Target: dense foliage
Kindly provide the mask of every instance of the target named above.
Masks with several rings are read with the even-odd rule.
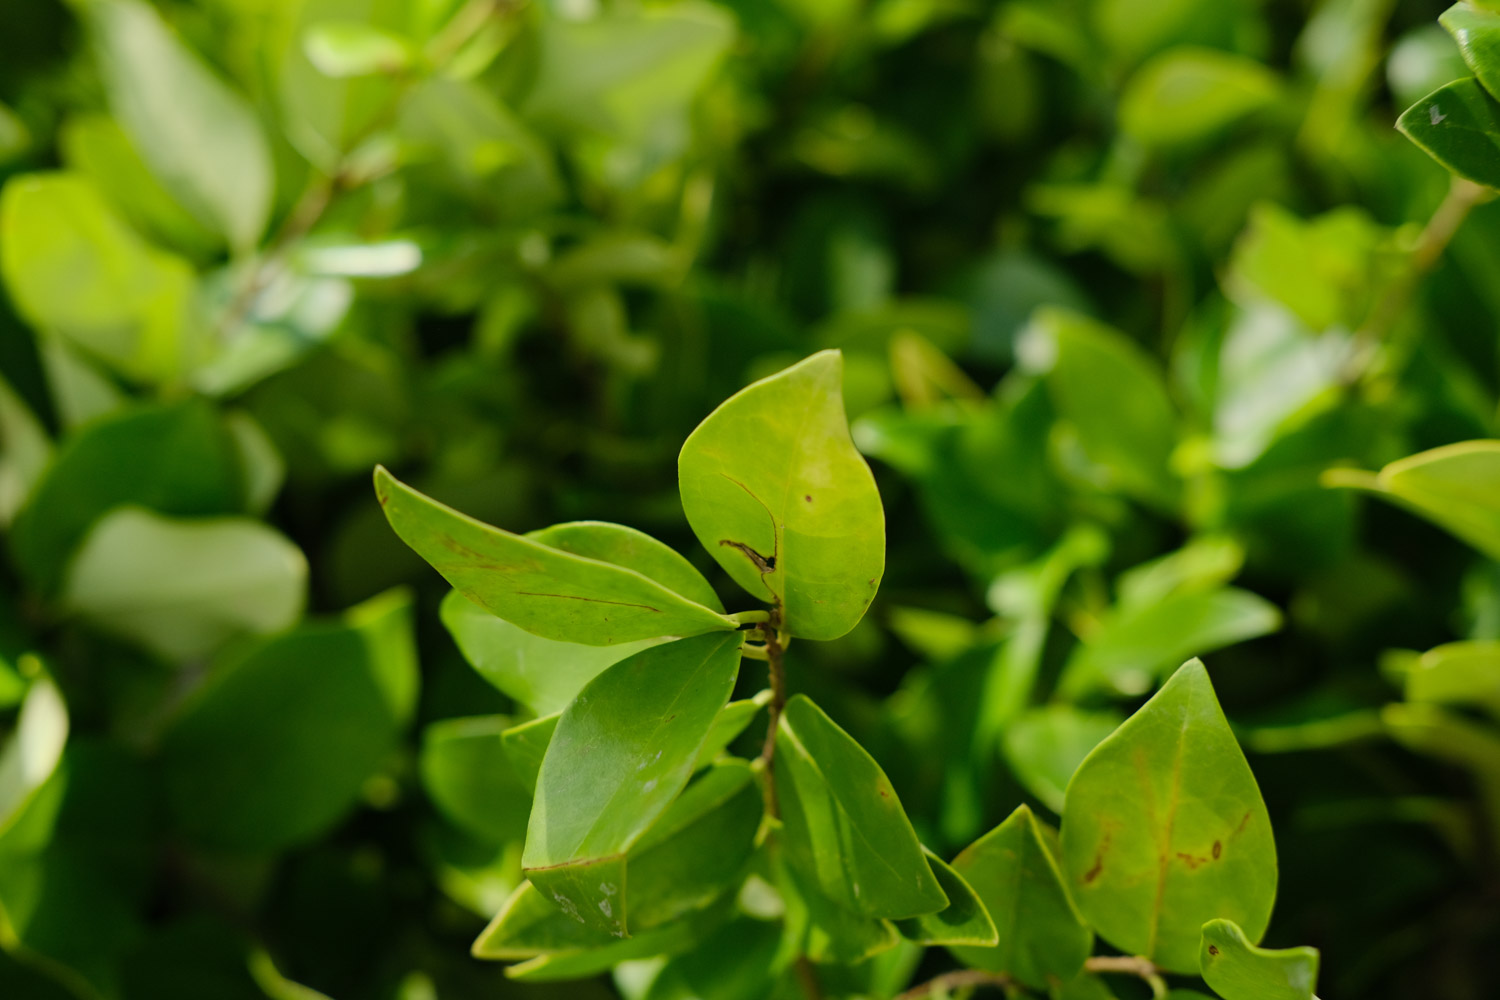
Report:
[[[680,0],[24,0],[0,4],[0,507],[7,551],[0,589],[0,997],[130,1000],[540,996],[658,1000],[936,995],[991,986],[1074,999],[1216,992],[1225,997],[1482,997],[1500,988],[1500,731],[1500,225],[1500,12],[1393,0]]]

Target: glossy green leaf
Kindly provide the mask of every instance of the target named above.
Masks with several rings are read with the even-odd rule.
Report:
[[[61,607],[100,628],[131,640],[174,662],[185,663],[208,656],[235,635],[275,632],[295,624],[304,606],[308,568],[302,552],[280,533],[262,523],[244,518],[186,519],[164,517],[140,508],[124,507],[107,514],[90,530],[72,561],[60,595]]]
[[[1200,655],[1276,631],[1281,625],[1281,614],[1275,606],[1253,592],[1227,587],[1207,591],[1178,593],[1148,605],[1120,607],[1102,617],[1068,662],[1062,684],[1064,692],[1079,693],[1101,684],[1125,695],[1143,694],[1163,674],[1187,657]]]
[[[496,688],[539,715],[552,715],[564,709],[588,681],[612,664],[662,641],[654,638],[607,646],[593,646],[544,638],[496,616],[457,591],[450,591],[440,606],[441,619],[469,663]]]
[[[632,569],[696,603],[722,614],[724,607],[710,584],[690,562],[672,548],[643,532],[623,525],[597,521],[579,521],[559,524],[528,533],[527,538],[568,553]]]
[[[900,919],[938,913],[950,903],[936,878],[889,780],[874,759],[810,700],[800,694],[789,701],[780,721],[774,765],[788,860],[797,874],[838,906],[865,917]]]
[[[1500,187],[1500,104],[1472,77],[1447,84],[1415,103],[1400,116],[1396,125],[1408,138],[1450,171],[1473,182],[1491,187]]]
[[[33,797],[58,767],[68,736],[70,722],[67,708],[57,687],[49,677],[41,676],[32,682],[23,701],[14,729],[0,750],[0,833],[4,833],[20,817]]]
[[[1500,720],[1500,641],[1469,641],[1446,644],[1425,652],[1413,662],[1404,675],[1405,695],[1408,701],[1478,706]]]
[[[502,734],[502,744],[512,764],[525,787],[534,794],[543,759],[561,716],[561,711],[504,730]]]
[[[179,829],[203,845],[242,850],[274,850],[309,840],[335,824],[358,800],[365,782],[388,762],[414,707],[418,680],[409,596],[394,591],[349,610],[341,620],[307,624],[287,633],[233,651],[211,666],[208,677],[184,704],[163,739],[162,764],[169,807]]]
[[[729,906],[721,904],[691,918],[672,922],[662,927],[599,947],[581,948],[541,955],[505,969],[506,978],[526,982],[549,982],[580,979],[596,976],[629,961],[674,955],[690,949],[713,931],[728,914]]]
[[[405,39],[370,24],[350,21],[324,21],[310,26],[303,38],[303,48],[308,59],[321,73],[334,78],[397,73],[409,67],[415,54]]]
[[[66,440],[26,504],[17,514],[11,530],[11,553],[19,569],[41,592],[50,592],[61,581],[69,555],[97,519],[113,507],[131,504],[178,516],[201,516],[237,513],[242,507],[242,475],[232,441],[211,408],[199,401],[137,409],[92,424]]]
[[[748,726],[755,717],[770,702],[771,692],[765,689],[752,698],[733,701],[726,704],[715,719],[713,726],[700,751],[696,764],[697,769],[712,764]]]
[[[1090,461],[1103,469],[1109,485],[1146,501],[1162,505],[1174,504],[1178,488],[1169,470],[1170,456],[1177,443],[1176,412],[1156,360],[1121,333],[1084,316],[1046,306],[1035,313],[1017,348],[1024,369],[1043,374],[1058,414],[1076,428],[1079,444]]]
[[[628,853],[625,905],[629,912],[632,937],[647,933],[713,903],[732,888],[752,854],[763,810],[763,797],[748,764],[732,762],[711,769],[690,785]],[[521,958],[603,946],[615,941],[617,936],[592,924],[581,923],[529,881],[522,884],[476,942],[472,952],[480,958]]]
[[[1203,925],[1200,957],[1201,973],[1206,983],[1224,1000],[1314,1000],[1320,956],[1316,948],[1304,947],[1276,950],[1256,947],[1233,921],[1218,918]]]
[[[236,248],[247,249],[257,242],[269,218],[275,181],[269,145],[254,110],[169,29],[152,7],[138,0],[87,0],[85,7],[97,47],[99,63],[114,114],[152,170],[182,205]]]
[[[550,639],[592,645],[609,645],[671,635],[693,635],[736,628],[734,621],[680,595],[636,570],[571,554],[540,542],[485,525],[429,498],[394,479],[383,467],[375,473],[376,493],[395,532],[466,597],[525,630]]]
[[[1276,75],[1258,60],[1221,51],[1183,46],[1170,49],[1142,66],[1131,79],[1120,101],[1120,126],[1123,131],[1146,145],[1171,148],[1203,141],[1252,113],[1274,103],[1280,86]]]
[[[999,941],[995,948],[960,947],[951,949],[956,957],[971,967],[1007,973],[1026,984],[1041,988],[1053,981],[1067,981],[1079,974],[1092,948],[1093,936],[1071,899],[1062,874],[1039,825],[1029,808],[1022,804],[1006,821],[968,847],[953,861],[954,868],[973,886],[994,922]]]
[[[1482,86],[1493,96],[1500,94],[1500,11],[1484,8],[1468,2],[1457,2],[1439,17],[1439,21],[1457,43],[1463,59]]]
[[[52,460],[55,449],[46,428],[10,385],[0,378],[0,527],[8,526],[18,511],[26,502]]]
[[[1324,476],[1325,485],[1365,489],[1420,514],[1494,559],[1500,559],[1500,440],[1475,440],[1440,447],[1392,462],[1376,474],[1344,469],[1330,469]]]
[[[701,542],[739,584],[755,596],[781,605],[784,626],[795,636],[831,640],[848,632],[863,616],[877,590],[884,566],[885,533],[883,508],[870,471],[850,439],[841,396],[842,358],[837,351],[824,351],[737,393],[708,416],[686,441],[679,457],[679,483],[687,519]]]
[[[666,809],[686,783],[717,714],[727,702],[738,672],[742,637],[737,633],[692,637],[644,650],[609,668],[588,684],[561,716],[542,763],[522,862],[529,879],[577,920],[618,937],[626,934],[625,853]]]
[[[188,262],[151,246],[127,227],[87,177],[69,173],[36,173],[8,182],[0,199],[0,270],[19,311],[36,328],[61,338],[88,357],[130,378],[153,382],[176,382],[207,356],[209,346],[196,327],[191,308],[196,283]]]
[[[439,721],[428,726],[424,732],[418,766],[422,784],[432,802],[443,815],[466,832],[489,843],[503,844],[524,838],[531,796],[502,739],[510,720],[504,716],[476,716]]]
[[[1160,691],[1087,757],[1069,784],[1062,826],[1062,866],[1080,911],[1106,940],[1123,951],[1148,957],[1171,972],[1195,972],[1201,926],[1213,918],[1233,919],[1257,939],[1265,932],[1276,891],[1276,854],[1269,818],[1254,778],[1222,712],[1203,664],[1194,659],[1178,670]]]
[[[893,922],[899,933],[908,940],[925,945],[970,946],[989,949],[998,943],[996,927],[978,893],[956,869],[924,847],[924,854],[943,891],[949,900],[949,905],[939,912]]]
[[[788,868],[781,888],[785,906],[789,938],[801,942],[802,950],[813,963],[856,965],[898,946],[902,940],[893,921],[859,914],[829,899],[817,886],[799,875],[795,868]]]
[[[1003,731],[1002,746],[1007,761],[1016,777],[1026,789],[1054,813],[1062,814],[1067,786],[1078,766],[1095,747],[1118,728],[1124,717],[1118,713],[1107,710],[1089,711],[1066,704],[1054,704],[1030,710],[1018,717]]]

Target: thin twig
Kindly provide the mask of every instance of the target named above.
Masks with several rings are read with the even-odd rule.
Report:
[[[916,986],[899,995],[895,1000],[917,1000],[930,995],[968,986],[987,987],[998,989],[1011,989],[1016,983],[1009,975],[981,970],[966,969],[943,974]]]
[[[764,650],[768,668],[771,697],[768,707],[768,725],[760,759],[764,773],[767,812],[773,819],[779,819],[780,815],[774,770],[774,758],[780,718],[787,700],[784,660],[785,648],[780,630],[780,608],[772,612],[770,619],[761,630],[765,638]]]
[[[1154,998],[1161,998],[1167,995],[1168,989],[1163,976],[1163,970],[1148,959],[1137,956],[1093,956],[1085,962],[1085,971],[1095,973],[1116,973],[1136,976],[1146,982],[1151,989]]]
[[[1355,333],[1349,358],[1345,368],[1345,382],[1354,383],[1365,373],[1376,350],[1405,312],[1422,279],[1433,269],[1467,217],[1476,205],[1488,199],[1488,189],[1454,175],[1447,194],[1424,227],[1410,253],[1404,272],[1391,283],[1372,309],[1360,329]]]

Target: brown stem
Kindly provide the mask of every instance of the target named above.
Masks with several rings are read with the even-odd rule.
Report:
[[[815,968],[806,955],[799,954],[794,963],[794,969],[800,986],[807,1000],[822,1000],[822,992]]]
[[[1139,956],[1092,956],[1085,962],[1085,971],[1096,973],[1117,973],[1133,975],[1145,979],[1161,975],[1162,970],[1149,960]]]
[[[1356,332],[1345,374],[1345,381],[1352,383],[1365,373],[1376,350],[1405,312],[1422,279],[1433,269],[1473,208],[1489,197],[1488,189],[1454,175],[1447,194],[1423,229],[1410,253],[1405,271],[1391,283],[1372,309],[1361,329]]]
[[[914,987],[899,995],[895,1000],[916,1000],[936,993],[969,986],[986,987],[997,989],[1011,989],[1016,982],[1007,974],[967,969],[944,974]]]
[[[774,759],[779,722],[787,700],[784,660],[785,648],[780,631],[780,611],[778,607],[762,629],[765,639],[765,651],[768,667],[771,698],[768,708],[768,725],[760,759],[764,772],[767,812],[772,818],[779,819],[780,813],[774,771]]]

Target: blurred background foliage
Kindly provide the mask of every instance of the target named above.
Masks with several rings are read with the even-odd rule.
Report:
[[[1496,992],[1500,740],[1481,717],[1496,701],[1404,686],[1417,653],[1461,639],[1493,661],[1500,634],[1500,569],[1410,513],[1320,483],[1329,467],[1373,468],[1425,448],[1497,435],[1500,205],[1480,204],[1421,282],[1411,250],[1449,185],[1446,173],[1390,127],[1401,108],[1466,71],[1432,4],[1405,0],[200,0],[10,0],[0,5],[0,516],[8,543],[0,612],[0,997],[392,999],[614,995],[611,983],[515,984],[467,948],[518,878],[527,791],[498,753],[498,731],[538,710],[502,695],[466,664],[439,620],[440,581],[386,529],[368,483],[377,461],[451,505],[515,531],[591,516],[646,529],[719,572],[692,543],[675,496],[675,449],[704,413],[746,382],[824,346],[843,348],[856,441],[874,464],[889,515],[890,570],[872,616],[845,640],[790,651],[791,686],[814,694],[885,766],[926,843],[946,856],[1027,801],[1049,813],[1079,758],[1186,656],[1204,653],[1273,813],[1284,873],[1270,943],[1320,946],[1326,996],[1480,998]],[[919,957],[908,952],[847,977],[849,995],[893,996]]]

